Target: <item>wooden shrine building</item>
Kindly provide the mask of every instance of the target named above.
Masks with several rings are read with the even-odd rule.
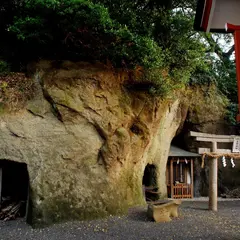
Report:
[[[194,188],[194,178],[193,174],[194,160],[200,156],[199,154],[186,151],[175,146],[171,146],[169,154],[168,162],[166,172],[166,180],[168,193],[168,197],[171,198],[193,198]]]

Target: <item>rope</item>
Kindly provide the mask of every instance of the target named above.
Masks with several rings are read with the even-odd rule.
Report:
[[[214,158],[217,158],[225,156],[227,158],[232,158],[238,160],[236,159],[240,159],[240,153],[217,153],[211,152],[213,153],[203,153],[202,158],[202,163],[201,167],[204,168],[206,155],[208,157]]]

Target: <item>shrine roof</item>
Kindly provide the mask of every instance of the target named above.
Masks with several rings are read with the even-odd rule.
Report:
[[[209,31],[214,32],[219,32],[226,33],[226,24],[229,23],[235,25],[240,25],[240,14],[239,16],[240,8],[240,1],[238,0],[198,0],[197,2],[197,6],[194,26],[195,30],[209,32]]]
[[[169,153],[170,158],[171,157],[200,157],[201,155],[197,153],[190,152],[175,146],[171,145]]]

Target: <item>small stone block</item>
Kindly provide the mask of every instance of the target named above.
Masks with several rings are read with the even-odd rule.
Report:
[[[167,222],[171,221],[171,217],[178,217],[178,207],[181,203],[183,201],[179,200],[170,200],[172,201],[163,202],[151,203],[148,205],[148,209],[147,213],[150,218],[154,219],[155,222]]]

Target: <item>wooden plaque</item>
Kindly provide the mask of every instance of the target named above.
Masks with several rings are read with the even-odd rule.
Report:
[[[233,147],[232,152],[235,153],[239,153],[240,151],[240,138],[234,138]]]

